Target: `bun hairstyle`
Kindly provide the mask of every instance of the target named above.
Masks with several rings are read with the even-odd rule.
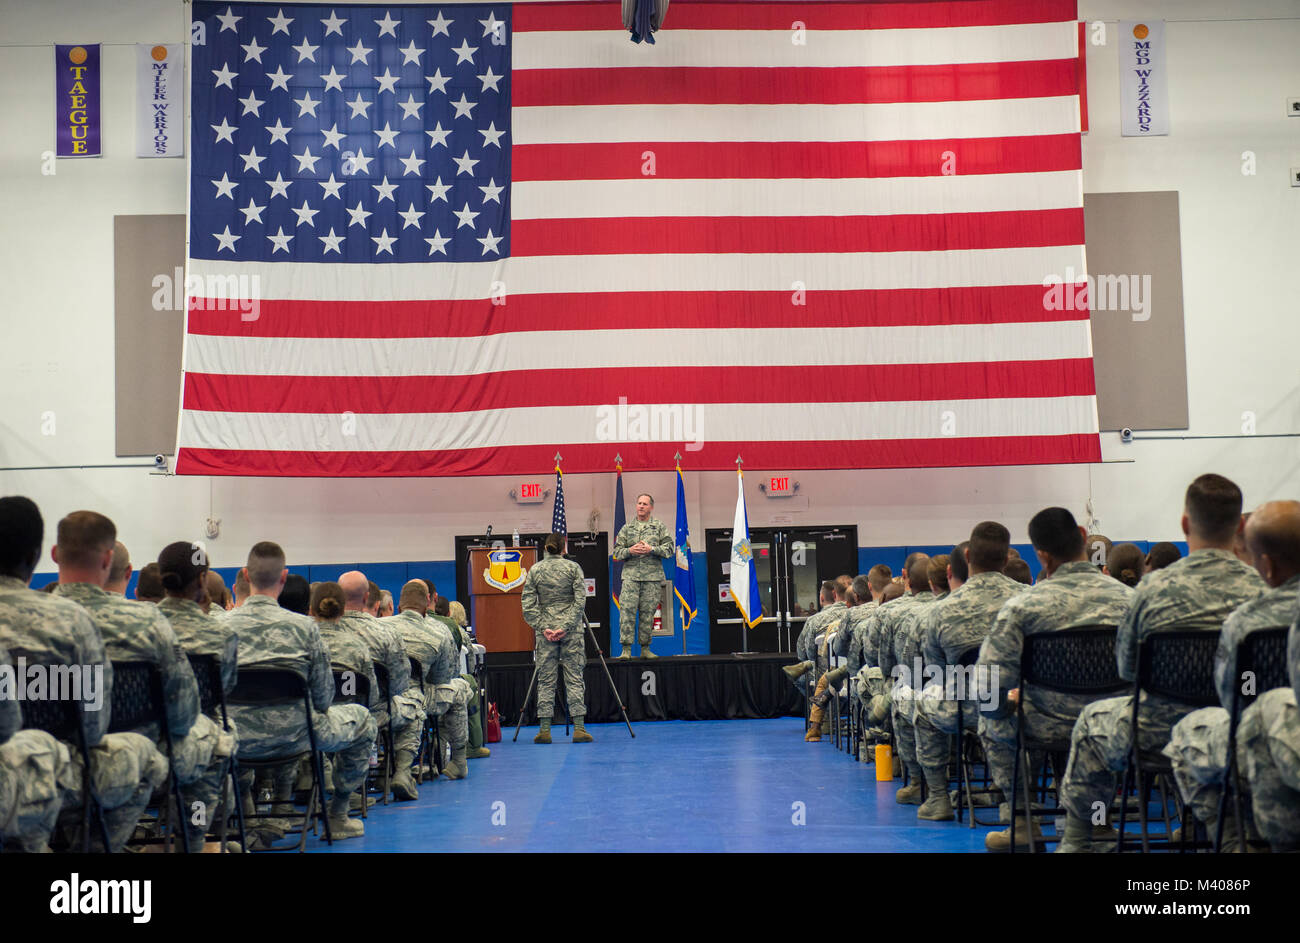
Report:
[[[552,533],[545,538],[544,547],[545,553],[562,554],[566,539],[565,535],[557,533]]]
[[[1144,556],[1141,550],[1130,542],[1113,546],[1107,561],[1107,570],[1111,576],[1129,587],[1136,587],[1144,573]]]
[[[184,589],[181,576],[177,573],[172,571],[168,571],[161,574],[161,582],[164,588],[170,592],[177,593]]]
[[[310,615],[322,619],[332,621],[340,617],[346,609],[345,596],[341,586],[336,582],[328,581],[318,583],[311,591],[309,611]]]

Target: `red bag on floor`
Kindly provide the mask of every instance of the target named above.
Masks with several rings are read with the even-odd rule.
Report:
[[[490,743],[497,743],[501,741],[501,726],[497,704],[493,702],[488,705],[487,722],[486,741]]]

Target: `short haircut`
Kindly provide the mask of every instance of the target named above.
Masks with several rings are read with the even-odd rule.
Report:
[[[344,612],[346,604],[345,598],[342,588],[337,582],[325,581],[316,584],[311,590],[309,606],[309,614],[315,617],[331,620],[338,618]]]
[[[834,581],[836,588],[836,595],[842,599],[852,587],[853,578],[846,574],[836,577]]]
[[[989,572],[1002,571],[1007,561],[1010,544],[1010,534],[1008,529],[997,521],[982,521],[973,528],[969,539],[970,565],[980,571]]]
[[[1113,545],[1112,541],[1106,536],[1098,534],[1089,534],[1085,539],[1085,549],[1087,560],[1100,568],[1108,565],[1109,560]]]
[[[833,601],[836,591],[836,585],[834,580],[827,580],[822,582],[820,589],[820,601],[824,602]]]
[[[1083,536],[1079,531],[1078,524],[1070,511],[1060,507],[1050,507],[1040,511],[1032,517],[1028,525],[1029,537],[1035,549],[1049,555],[1059,561],[1076,561],[1084,551]]]
[[[57,527],[57,542],[60,563],[76,568],[96,566],[104,552],[113,550],[116,539],[116,528],[111,520],[98,512],[82,510],[73,512],[61,519]]]
[[[427,589],[428,597],[431,603],[437,596],[436,588],[433,582],[429,579],[425,578],[421,578],[421,580]]]
[[[401,611],[409,609],[418,609],[422,614],[428,607],[430,598],[425,582],[416,578],[407,582],[402,588],[398,606]]]
[[[882,604],[898,598],[905,595],[901,583],[891,582],[885,587],[880,600]]]
[[[136,598],[140,600],[157,602],[162,600],[166,595],[166,590],[163,581],[160,567],[157,562],[151,562],[140,570],[136,587]]]
[[[368,581],[367,596],[366,594],[365,604],[367,608],[373,608],[375,604],[381,601],[384,591],[373,581]]]
[[[274,542],[264,541],[255,544],[250,550],[246,564],[248,580],[252,588],[268,590],[276,586],[286,566],[286,557],[282,548]]]
[[[394,604],[392,593],[388,590],[382,590],[380,594],[380,608],[392,608]]]
[[[434,614],[440,616],[450,616],[450,608],[449,601],[446,597],[439,595],[434,602]]]
[[[251,591],[250,585],[242,570],[237,576],[232,585],[232,592],[235,597],[247,597]]]
[[[1128,586],[1135,587],[1143,576],[1144,564],[1144,558],[1140,549],[1132,543],[1121,543],[1112,547],[1107,559],[1107,570],[1109,575]]]
[[[964,584],[969,578],[969,565],[964,552],[970,547],[970,540],[962,542],[955,546],[949,555],[949,565],[952,569],[953,575],[959,582]]]
[[[39,559],[44,539],[43,519],[37,506],[31,499],[23,496],[6,496],[0,499],[0,574],[27,580]]]
[[[1168,566],[1181,558],[1181,553],[1176,545],[1170,542],[1162,541],[1152,545],[1146,557],[1146,568],[1151,571],[1158,570]]]
[[[308,614],[311,596],[311,588],[307,579],[299,574],[290,573],[287,577],[283,588],[278,598],[278,602],[281,607],[300,614]]]
[[[1008,551],[1008,559],[1020,559],[1021,555],[1017,549],[1017,548],[1013,546],[1009,546]]]
[[[131,564],[129,552],[126,546],[120,541],[115,541],[113,555],[108,577],[108,583],[117,583],[124,579]]]
[[[224,609],[230,598],[230,592],[220,574],[210,568],[205,575],[205,582],[207,591],[212,603]]]
[[[859,575],[854,578],[852,585],[852,591],[854,595],[860,603],[865,602],[871,598],[872,588],[870,581],[869,575]]]
[[[884,564],[877,564],[869,570],[866,577],[870,584],[871,588],[880,593],[892,579],[893,575],[891,568]]]
[[[636,500],[639,500],[640,497],[647,497],[650,501],[652,508],[655,504],[655,501],[653,497],[650,493],[646,492],[641,492],[636,495]]]
[[[947,573],[950,557],[945,553],[931,557],[927,574],[931,588],[937,592],[948,592],[950,588]]]
[[[1029,565],[1024,559],[1009,560],[1003,573],[1008,577],[1023,584],[1032,585],[1033,581]]]
[[[911,590],[915,593],[918,589],[923,590],[929,588],[929,567],[930,557],[923,553],[913,554],[915,558],[908,568],[908,579]]]
[[[1225,477],[1215,474],[1205,474],[1195,478],[1186,491],[1184,507],[1189,519],[1190,530],[1197,536],[1205,540],[1221,543],[1232,539],[1241,519],[1243,497],[1240,488],[1233,482]]]
[[[1291,501],[1281,502],[1270,502],[1255,519],[1247,534],[1248,544],[1252,556],[1267,555],[1276,566],[1287,571],[1300,571],[1300,506]]]

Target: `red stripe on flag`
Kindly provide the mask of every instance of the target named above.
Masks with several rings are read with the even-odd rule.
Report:
[[[805,2],[786,3],[673,1],[664,20],[664,30],[791,30],[794,22],[804,23],[809,30],[906,29],[981,26],[1072,21],[1078,17],[1076,0],[962,0],[958,2]],[[620,4],[604,0],[600,2],[514,4],[511,24],[515,32],[613,30],[623,31]]]
[[[641,104],[865,104],[1018,99],[1075,95],[1077,90],[1078,62],[1072,59],[901,67],[777,68],[612,68],[515,70],[511,77],[512,107]]]
[[[1083,209],[1078,207],[1052,210],[882,216],[659,217],[516,220],[511,227],[511,254],[518,257],[627,254],[744,253],[812,253],[976,250],[1034,246],[1082,245],[1084,241]]]
[[[645,151],[655,154],[655,177],[670,179],[810,179],[934,176],[956,173],[967,175],[1081,170],[1080,135],[1073,134],[936,140],[861,142],[635,142],[600,144],[537,144],[512,146],[512,181],[611,179],[644,179]]]
[[[433,451],[353,452],[181,449],[176,466],[179,474],[278,477],[407,477],[459,475],[546,474],[553,470],[555,451],[563,453],[567,474],[608,474],[615,451],[622,455],[625,469],[673,471],[673,443],[612,442],[597,444],[567,444]],[[834,441],[710,442],[684,458],[693,470],[734,470],[736,454],[742,454],[748,469],[831,469],[953,467],[1082,463],[1101,461],[1099,437],[1094,433],[1054,436]]]
[[[335,337],[339,338],[470,337],[524,331],[699,328],[793,328],[1015,323],[1088,320],[1088,310],[1055,310],[1044,308],[1045,287],[1033,285],[880,290],[808,291],[797,306],[790,291],[568,293],[507,296],[505,304],[493,304],[490,300],[361,302],[261,300],[256,321],[243,321],[240,311],[215,310],[216,301],[204,300],[212,309],[191,309],[187,321],[189,334],[248,337]]]
[[[624,367],[595,369],[518,371],[456,376],[359,377],[345,376],[311,377],[186,373],[183,408],[190,410],[260,413],[433,413],[571,405],[598,406],[614,403],[619,396],[633,396]],[[655,374],[655,384],[681,403],[895,402],[1095,395],[1092,361],[1087,358],[1045,361],[870,365],[852,364],[835,365],[829,384],[826,365],[765,367],[758,385],[752,368],[740,366],[666,367]]]

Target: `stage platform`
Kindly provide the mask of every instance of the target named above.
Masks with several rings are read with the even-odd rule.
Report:
[[[607,659],[613,681],[632,721],[681,720],[759,719],[803,715],[802,700],[781,669],[795,660],[791,654],[745,654],[663,656],[653,659]],[[488,700],[498,703],[503,729],[514,726],[533,671],[533,663],[504,664],[489,662],[484,672]],[[588,721],[595,723],[614,722],[622,720],[599,660],[589,659],[584,673]],[[536,724],[535,703],[531,703],[524,722]],[[556,723],[562,723],[563,713],[559,707],[552,713]],[[563,675],[557,684],[559,698],[563,698]]]

